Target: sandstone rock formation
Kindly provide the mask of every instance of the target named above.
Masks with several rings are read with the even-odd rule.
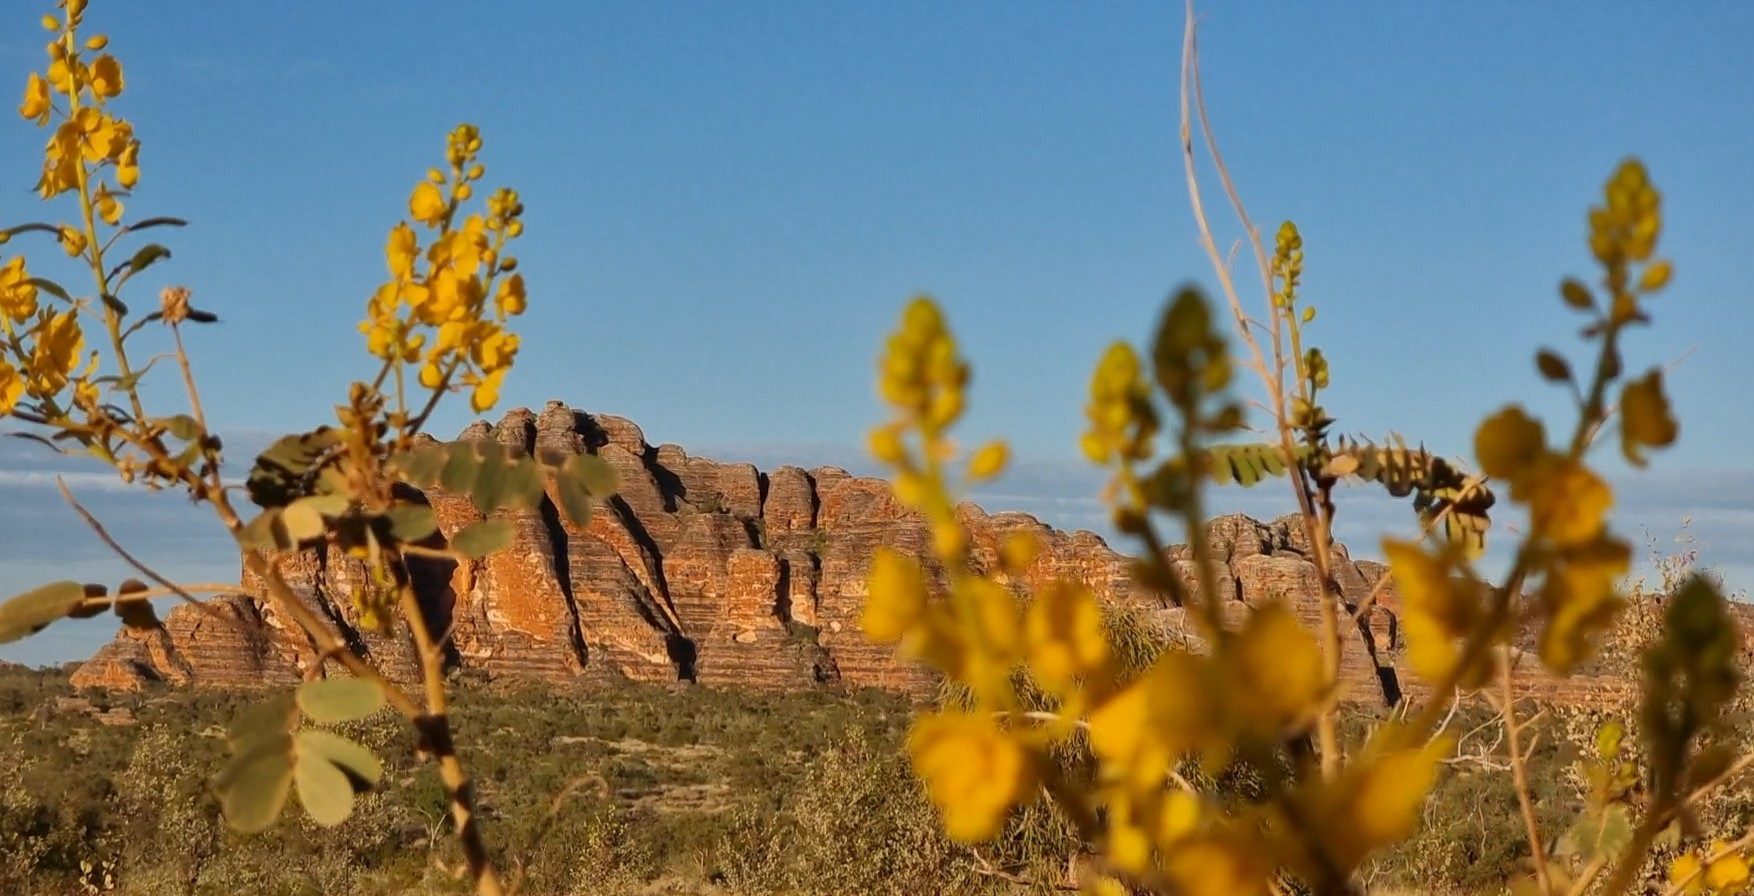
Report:
[[[619,417],[585,414],[552,401],[539,413],[514,409],[495,426],[473,423],[458,438],[496,440],[513,452],[594,452],[618,471],[621,488],[582,528],[571,523],[549,498],[533,513],[501,513],[516,531],[513,546],[465,569],[423,560],[412,571],[429,619],[454,631],[452,664],[485,674],[561,681],[690,680],[708,684],[795,689],[829,683],[922,691],[933,684],[928,672],[863,639],[858,623],[870,558],[883,545],[924,556],[929,537],[921,522],[897,502],[886,483],[835,468],[758,470],[752,465],[692,457],[676,445],[651,446],[637,425]],[[234,594],[201,606],[176,606],[158,631],[124,630],[72,676],[74,685],[124,689],[151,683],[239,686],[296,680],[316,658],[302,634],[267,603]],[[959,509],[973,536],[973,563],[996,569],[998,546],[1011,531],[1033,531],[1044,549],[1014,587],[1024,590],[1061,578],[1084,582],[1106,603],[1129,606],[1173,637],[1184,631],[1179,613],[1131,584],[1127,559],[1091,532],[1059,532],[1022,513],[987,513],[968,504]],[[1209,524],[1219,591],[1236,609],[1283,596],[1309,623],[1317,625],[1316,577],[1302,525],[1294,516],[1269,523],[1228,515]],[[351,598],[363,571],[358,562],[308,549],[278,557],[279,568],[306,605],[395,677],[412,677],[415,658],[405,638],[366,631]],[[1372,701],[1401,693],[1396,602],[1392,587],[1346,633],[1342,668],[1350,695]],[[1336,548],[1336,580],[1350,604],[1360,603],[1386,571]],[[433,489],[420,496],[434,508],[444,538],[483,517],[469,498]],[[1173,548],[1171,559],[1189,582],[1196,578],[1185,548]],[[245,580],[245,589],[259,595],[260,583]]]

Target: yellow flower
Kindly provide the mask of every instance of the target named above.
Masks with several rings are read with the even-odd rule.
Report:
[[[496,311],[501,319],[522,314],[527,309],[527,294],[524,280],[521,274],[512,274],[500,283],[496,291],[495,300]]]
[[[478,382],[471,393],[471,406],[473,411],[478,414],[487,411],[498,403],[500,391],[507,369],[502,368],[489,373]]]
[[[23,256],[17,256],[8,261],[0,270],[0,312],[15,323],[22,323],[37,311],[38,289],[29,282],[31,276],[26,269]]]
[[[1259,896],[1269,893],[1268,876],[1255,852],[1238,843],[1212,834],[1189,839],[1169,851],[1166,863],[1168,872],[1178,885],[1177,892],[1190,896]]]
[[[58,232],[58,240],[65,253],[71,257],[77,256],[83,253],[87,245],[87,238],[83,232],[68,225],[62,225]]]
[[[1391,729],[1378,733],[1336,781],[1312,781],[1302,795],[1310,829],[1324,833],[1321,844],[1332,866],[1345,873],[1355,869],[1369,853],[1405,839],[1415,831],[1427,795],[1435,782],[1440,761],[1449,753],[1450,742],[1442,737],[1417,748],[1393,747],[1384,744],[1395,732]]]
[[[80,153],[87,162],[95,162],[118,158],[127,146],[129,132],[123,128],[117,120],[92,107],[86,107],[79,110],[63,128],[70,126],[74,129],[71,135],[77,139]]]
[[[413,229],[405,223],[400,223],[390,231],[385,250],[387,265],[392,276],[399,280],[412,279],[414,262],[418,251],[417,239]]]
[[[91,91],[100,99],[107,99],[119,95],[123,89],[124,83],[120,64],[113,55],[105,54],[100,56],[92,63],[89,73]]]
[[[926,606],[926,585],[923,572],[916,561],[888,548],[880,548],[874,557],[868,577],[868,595],[861,614],[861,625],[868,639],[878,644],[891,644],[901,641],[924,617]]]
[[[10,414],[23,394],[25,385],[17,370],[3,360],[0,360],[0,415]]]
[[[1382,545],[1404,605],[1402,620],[1408,646],[1408,660],[1416,673],[1429,681],[1440,681],[1455,673],[1461,654],[1455,642],[1470,633],[1477,621],[1481,608],[1472,588],[1456,581],[1450,554],[1429,554],[1417,543],[1384,538]],[[1465,688],[1476,687],[1483,683],[1493,667],[1490,653],[1481,652],[1477,665],[1461,671],[1458,684]]]
[[[123,214],[123,205],[109,189],[106,185],[100,185],[94,199],[96,210],[100,219],[113,227],[118,224]]]
[[[1663,390],[1663,378],[1661,369],[1653,369],[1646,376],[1628,383],[1623,390],[1620,403],[1623,454],[1632,464],[1643,467],[1646,462],[1642,448],[1667,446],[1675,441],[1679,428]]]
[[[1100,608],[1088,590],[1079,584],[1056,580],[1040,591],[1030,606],[1025,617],[1025,646],[1029,670],[1043,687],[1052,692],[1065,693],[1080,679],[1105,668],[1109,658],[1107,636]]]
[[[447,203],[438,189],[429,182],[423,182],[415,187],[411,195],[409,205],[411,216],[416,220],[428,226],[436,226],[443,218],[447,210]]]
[[[1705,887],[1702,878],[1702,863],[1694,852],[1685,852],[1675,858],[1669,866],[1668,878],[1672,887],[1679,885],[1681,893],[1690,896],[1701,893]]]
[[[46,124],[49,119],[52,108],[48,84],[39,74],[32,72],[28,79],[23,102],[19,108],[19,113],[23,118],[33,121],[40,126]]]
[[[989,715],[951,712],[924,715],[917,720],[908,738],[908,746],[915,768],[943,817],[946,832],[955,840],[967,843],[989,840],[999,833],[1005,814],[1031,791],[1036,779],[1030,758],[1016,741],[1009,737]]]
[[[1035,534],[1026,531],[1012,532],[1001,543],[999,557],[1002,569],[1013,575],[1024,575],[1033,565],[1040,552],[1040,542]]]
[[[1539,592],[1539,601],[1547,617],[1539,642],[1542,662],[1554,671],[1566,673],[1590,655],[1595,635],[1609,626],[1622,602],[1616,592],[1616,583],[1630,568],[1630,549],[1622,542],[1604,539],[1564,552],[1555,559]]]
[[[1321,648],[1283,602],[1273,601],[1260,606],[1249,618],[1224,657],[1227,680],[1238,695],[1235,707],[1256,726],[1258,735],[1275,736],[1319,707],[1327,688]]]
[[[1022,619],[1017,600],[1009,590],[991,579],[983,577],[964,578],[954,586],[959,599],[966,601],[972,607],[988,652],[1008,666],[1017,654],[1022,640]]]
[[[1720,893],[1736,892],[1750,881],[1750,866],[1746,859],[1732,851],[1709,864],[1704,875],[1706,884]],[[1715,855],[1725,851],[1725,844],[1721,841],[1712,841],[1709,853]]]
[[[988,479],[998,475],[1006,465],[1008,457],[1007,445],[1001,441],[993,441],[984,446],[972,456],[969,462],[969,477],[976,481]]]
[[[132,189],[137,185],[139,173],[138,162],[139,140],[130,140],[124,148],[116,161],[116,170],[118,183],[125,189]]]
[[[1090,400],[1085,409],[1090,425],[1081,442],[1085,454],[1093,463],[1106,464],[1113,460],[1142,460],[1151,454],[1151,441],[1158,428],[1157,416],[1150,403],[1150,390],[1143,377],[1140,361],[1131,346],[1117,341],[1106,350],[1093,375],[1090,387]]]
[[[880,393],[884,399],[930,433],[946,428],[961,415],[964,404],[964,391],[968,378],[968,367],[957,354],[957,345],[935,303],[922,295],[914,299],[904,312],[901,327],[891,335],[880,363]]]
[[[869,450],[878,461],[888,464],[898,464],[905,458],[906,450],[901,430],[895,425],[886,425],[873,429],[869,437]]]
[[[1612,493],[1607,484],[1581,463],[1569,460],[1557,460],[1542,467],[1529,487],[1529,504],[1532,530],[1537,537],[1543,536],[1561,547],[1583,544],[1593,540],[1602,532],[1605,516],[1612,503]]]
[[[72,310],[46,318],[34,329],[35,343],[29,365],[30,392],[43,398],[55,395],[64,388],[79,359],[83,343],[83,336]]]
[[[1483,471],[1488,475],[1504,479],[1514,479],[1533,465],[1546,452],[1546,438],[1542,424],[1529,416],[1519,407],[1512,405],[1502,409],[1496,414],[1482,422],[1475,435],[1475,452]]]
[[[479,367],[486,372],[496,372],[510,367],[519,347],[519,337],[515,334],[495,327],[494,332],[477,341],[473,354],[474,359]],[[482,326],[492,326],[490,323]]]

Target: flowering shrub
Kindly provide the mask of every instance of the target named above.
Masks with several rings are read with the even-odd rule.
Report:
[[[1329,438],[1333,421],[1319,399],[1332,374],[1320,349],[1306,344],[1317,313],[1300,296],[1304,241],[1293,223],[1281,225],[1270,252],[1237,202],[1266,288],[1267,322],[1248,316],[1206,224],[1191,137],[1194,115],[1230,197],[1236,197],[1204,118],[1190,18],[1183,79],[1184,149],[1196,221],[1246,352],[1235,358],[1203,293],[1189,287],[1172,298],[1144,354],[1122,341],[1104,352],[1091,379],[1083,452],[1113,474],[1106,496],[1118,530],[1141,541],[1135,581],[1185,612],[1201,648],[1168,648],[1145,670],[1127,674],[1113,660],[1103,634],[1103,610],[1080,582],[1059,581],[1026,595],[1012,590],[1036,555],[1031,535],[1014,535],[991,572],[975,570],[954,506],[966,487],[1002,472],[1007,449],[997,441],[960,456],[952,432],[966,405],[970,370],[938,305],[923,296],[908,304],[879,361],[879,392],[894,413],[871,437],[871,452],[894,473],[896,495],[931,526],[930,558],[883,550],[873,563],[862,624],[867,637],[935,667],[968,696],[916,720],[908,748],[951,837],[970,843],[995,838],[1012,811],[1044,794],[1072,821],[1098,859],[1077,883],[1090,893],[1350,893],[1367,858],[1409,836],[1455,739],[1444,725],[1452,698],[1486,700],[1498,714],[1509,775],[1533,849],[1518,894],[1626,893],[1657,839],[1693,836],[1692,805],[1754,763],[1726,746],[1723,710],[1740,685],[1735,626],[1711,581],[1693,576],[1667,602],[1661,635],[1644,654],[1639,728],[1645,760],[1634,769],[1621,762],[1619,729],[1605,727],[1596,752],[1604,770],[1589,809],[1562,838],[1540,832],[1525,771],[1528,746],[1510,675],[1526,660],[1564,677],[1590,656],[1615,620],[1631,548],[1605,524],[1614,495],[1589,458],[1603,430],[1617,428],[1622,455],[1637,467],[1678,436],[1659,368],[1628,378],[1620,342],[1670,281],[1672,264],[1656,254],[1662,221],[1660,195],[1637,160],[1619,166],[1588,216],[1588,246],[1602,269],[1595,287],[1566,278],[1559,298],[1586,319],[1581,335],[1594,357],[1580,375],[1558,351],[1542,348],[1534,358],[1539,375],[1573,395],[1577,418],[1559,433],[1515,403],[1481,421],[1472,446],[1479,473],[1392,439],[1386,448]],[[1408,664],[1434,699],[1401,702],[1391,720],[1351,743],[1338,736],[1339,670],[1344,604],[1332,573],[1333,485],[1361,478],[1415,499],[1420,536],[1382,541],[1402,600]],[[1252,483],[1268,476],[1288,477],[1314,548],[1322,630],[1308,631],[1283,602],[1262,603],[1239,621],[1223,607],[1204,533],[1201,493],[1207,481]],[[1749,837],[1683,852],[1670,870],[1671,892],[1738,893],[1747,882]],[[1487,534],[1491,479],[1529,514],[1505,576],[1490,582],[1473,565]],[[1216,442],[1243,428],[1244,412],[1229,390],[1239,366],[1259,375],[1277,441],[1237,445]],[[1190,780],[1188,762],[1208,779],[1242,768],[1260,777],[1258,793],[1241,801]],[[1157,524],[1163,514],[1181,518],[1190,537],[1189,573],[1173,569]],[[1053,759],[1053,750],[1086,737],[1096,774],[1083,778]],[[1514,635],[1533,629],[1536,656],[1524,658]],[[1025,705],[1023,690],[1047,694],[1049,709]]]
[[[512,533],[504,520],[487,519],[432,547],[437,522],[430,507],[403,498],[396,485],[443,483],[483,508],[532,507],[551,486],[569,516],[581,521],[614,480],[593,457],[546,461],[507,457],[490,446],[443,446],[416,438],[443,397],[463,390],[478,414],[493,406],[520,347],[510,323],[529,301],[510,243],[523,232],[523,205],[516,191],[501,188],[474,202],[485,171],[479,130],[462,124],[449,134],[443,161],[411,190],[408,219],[391,227],[384,251],[389,279],[370,296],[361,330],[378,372],[350,387],[333,425],[283,438],[255,461],[246,485],[254,510],[238,505],[220,473],[224,444],[205,416],[183,330],[217,318],[192,304],[189,288],[168,287],[150,311],[135,311],[127,289],[133,277],[171,255],[164,245],[142,241],[148,231],[185,225],[176,217],[129,217],[126,206],[141,176],[141,141],[115,105],[125,88],[124,70],[105,36],[86,31],[86,0],[61,0],[46,17],[48,65],[28,77],[19,115],[49,133],[36,192],[72,217],[7,226],[0,234],[8,242],[43,233],[91,276],[88,288],[41,277],[22,253],[0,261],[0,415],[28,425],[32,435],[57,450],[81,451],[112,466],[124,481],[183,492],[209,508],[237,542],[246,570],[266,584],[269,603],[308,635],[307,680],[291,698],[278,696],[239,719],[229,738],[233,759],[215,780],[229,823],[243,831],[261,830],[274,821],[292,790],[313,822],[331,827],[353,813],[355,791],[378,784],[383,766],[370,750],[324,726],[361,718],[389,704],[413,726],[443,780],[459,842],[478,893],[503,890],[479,832],[470,782],[453,745],[447,718],[442,633],[425,617],[411,584],[407,558],[471,559],[504,546]],[[382,631],[402,624],[416,646],[422,678],[418,693],[391,682],[291,591],[275,563],[284,552],[320,544],[366,563],[370,575],[353,596],[361,626]],[[69,581],[49,584],[0,604],[0,641],[23,637],[59,618],[113,611],[130,627],[158,626],[150,599],[173,595],[200,605],[198,594],[236,586],[185,586],[166,578],[110,542],[151,584],[131,579],[115,589]],[[168,414],[148,408],[141,386],[166,338],[186,389],[186,406]],[[63,495],[107,541],[103,528],[63,486]],[[349,675],[325,678],[337,666]]]

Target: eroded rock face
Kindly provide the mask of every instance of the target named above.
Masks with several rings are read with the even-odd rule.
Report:
[[[925,558],[930,536],[922,522],[896,501],[887,483],[834,468],[758,470],[752,465],[692,457],[677,445],[651,446],[637,425],[616,416],[590,415],[552,401],[539,413],[514,409],[496,425],[473,423],[458,439],[497,441],[515,455],[596,453],[619,473],[620,490],[581,528],[556,509],[553,493],[534,512],[497,512],[515,531],[512,547],[471,564],[418,559],[410,565],[417,593],[435,629],[453,631],[449,663],[491,675],[550,680],[692,680],[711,685],[799,689],[831,682],[924,692],[936,684],[930,672],[865,639],[859,625],[871,557],[883,546]],[[268,600],[262,583],[245,576],[245,594],[170,610],[160,631],[124,631],[73,675],[77,687],[137,688],[146,683],[241,686],[297,680],[317,657],[303,633]],[[1056,579],[1082,582],[1104,603],[1129,606],[1161,631],[1187,637],[1180,610],[1132,583],[1128,559],[1091,532],[1059,532],[1022,513],[995,513],[966,504],[957,510],[971,533],[971,565],[997,571],[1000,546],[1011,533],[1030,532],[1042,548],[1032,567],[1003,582],[1022,595]],[[1312,630],[1320,630],[1319,587],[1309,541],[1295,515],[1265,523],[1234,514],[1211,520],[1206,533],[1214,555],[1209,580],[1235,619],[1267,600],[1285,600]],[[1398,600],[1391,585],[1360,610],[1386,571],[1380,564],[1354,561],[1335,544],[1334,579],[1343,597],[1341,669],[1348,696],[1374,701],[1400,695]],[[275,557],[274,565],[303,605],[394,677],[411,678],[418,671],[406,636],[366,630],[355,599],[365,568],[357,561],[308,549]],[[440,523],[432,547],[484,518],[470,498],[436,489],[407,496],[431,504]],[[1183,548],[1171,548],[1166,560],[1191,589],[1204,580]],[[928,574],[942,590],[943,573],[928,561]]]

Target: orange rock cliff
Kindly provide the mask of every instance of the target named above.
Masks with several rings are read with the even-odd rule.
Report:
[[[919,519],[896,502],[887,483],[830,467],[759,470],[753,465],[692,457],[676,445],[651,446],[634,422],[550,402],[540,413],[513,409],[495,427],[479,421],[461,432],[460,440],[496,440],[515,453],[547,449],[596,453],[620,473],[620,489],[581,529],[546,500],[534,512],[498,512],[516,528],[513,545],[464,569],[423,558],[411,563],[417,591],[435,627],[453,631],[452,665],[488,675],[553,681],[688,680],[707,685],[796,689],[839,683],[923,692],[933,684],[928,672],[863,639],[858,623],[869,562],[880,546],[925,556],[929,536]],[[151,682],[248,687],[297,680],[316,656],[300,631],[258,595],[261,583],[245,580],[245,593],[215,598],[208,613],[184,604],[171,610],[159,630],[124,630],[72,675],[76,686],[134,690]],[[1023,591],[1056,578],[1083,581],[1106,603],[1131,605],[1169,637],[1182,637],[1181,615],[1130,583],[1127,559],[1093,533],[1057,531],[1022,513],[993,513],[967,504],[958,509],[973,535],[973,563],[995,569],[998,544],[1013,531],[1035,532],[1043,548],[1033,567],[1011,586]],[[1208,524],[1219,590],[1237,609],[1283,595],[1313,627],[1317,616],[1317,579],[1303,527],[1294,516],[1265,524],[1234,514]],[[414,676],[413,650],[403,637],[366,631],[350,597],[365,568],[356,560],[308,548],[277,557],[279,568],[306,604],[394,677]],[[1342,668],[1350,695],[1375,700],[1401,693],[1398,603],[1391,585],[1345,635]],[[1386,571],[1377,563],[1353,560],[1338,544],[1336,578],[1347,601],[1356,607]],[[446,538],[482,517],[469,498],[433,489],[425,493]],[[1171,548],[1172,559],[1191,582],[1191,564],[1184,548]],[[1572,681],[1567,687],[1622,689],[1619,681]]]

